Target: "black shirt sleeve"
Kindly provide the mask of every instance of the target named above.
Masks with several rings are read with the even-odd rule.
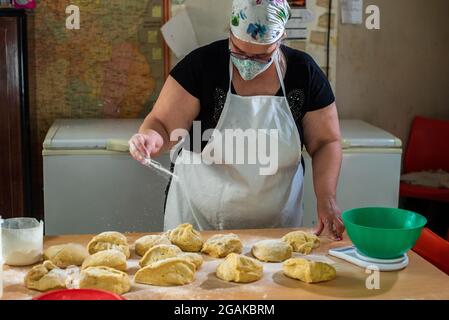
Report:
[[[308,62],[309,74],[309,93],[306,100],[306,107],[307,111],[314,111],[328,106],[335,101],[335,97],[332,90],[331,86],[327,78],[324,73],[314,60],[309,56]]]
[[[201,60],[201,53],[198,48],[190,53],[185,57],[170,71],[170,75],[187,91],[193,96],[200,99],[201,63],[198,62]]]

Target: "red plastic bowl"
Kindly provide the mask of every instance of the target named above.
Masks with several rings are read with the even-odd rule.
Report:
[[[94,289],[63,289],[61,290],[56,290],[45,293],[40,295],[33,298],[33,300],[126,300],[126,299],[114,293],[106,291]]]

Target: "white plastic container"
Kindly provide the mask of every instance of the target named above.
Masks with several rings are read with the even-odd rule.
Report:
[[[3,221],[2,230],[2,240],[3,260],[5,264],[13,266],[23,266],[35,264],[41,260],[43,251],[43,222],[39,221],[34,218],[12,218]]]

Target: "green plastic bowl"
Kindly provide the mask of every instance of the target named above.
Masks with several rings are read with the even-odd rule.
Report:
[[[343,212],[342,217],[349,237],[359,252],[369,257],[384,259],[391,259],[399,257],[409,250],[414,246],[427,222],[426,218],[415,212],[394,208],[370,207],[368,208],[356,208]]]

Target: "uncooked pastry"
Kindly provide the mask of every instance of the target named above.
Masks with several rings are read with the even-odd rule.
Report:
[[[26,275],[24,279],[25,286],[29,289],[40,291],[45,291],[57,289],[61,289],[66,288],[66,280],[67,276],[64,270],[60,269],[50,261],[47,260],[40,264],[33,267]]]
[[[200,268],[203,263],[203,258],[201,254],[188,252],[184,252],[178,255],[177,256],[181,258],[186,258],[187,260],[195,265],[197,271]]]
[[[247,283],[259,280],[263,274],[263,267],[261,263],[255,259],[242,255],[231,253],[225,259],[217,268],[216,273],[217,277],[223,280],[228,281]]]
[[[294,252],[298,252],[304,254],[308,254],[315,248],[319,247],[320,243],[320,239],[316,235],[302,231],[294,231],[285,235],[282,239],[284,241],[292,246]]]
[[[93,267],[102,266],[113,268],[120,271],[126,271],[127,267],[127,263],[125,254],[118,250],[103,250],[105,251],[100,251],[86,258],[82,265],[81,269],[85,269],[89,267]]]
[[[44,252],[44,260],[49,260],[53,262],[57,267],[61,268],[65,268],[72,265],[76,266],[80,266],[83,262],[89,255],[85,247],[79,244],[71,243],[66,244],[56,245],[47,248]]]
[[[198,252],[202,249],[203,241],[199,232],[193,229],[193,225],[186,223],[180,225],[174,229],[167,232],[168,237],[171,242],[179,247],[184,251],[191,252]]]
[[[216,258],[222,258],[226,256],[231,253],[242,253],[242,243],[240,239],[237,235],[231,233],[229,234],[218,234],[213,236],[206,241],[203,246],[201,251],[204,253]]]
[[[269,239],[267,240],[263,240],[256,242],[252,248],[252,253],[258,260],[266,262],[281,262],[288,259],[292,256],[292,247],[284,241],[277,239]]]
[[[322,262],[312,261],[301,258],[293,258],[286,260],[283,264],[283,271],[285,275],[291,278],[303,281],[309,283],[314,283],[332,280],[336,277],[336,271],[334,267],[326,263]]]
[[[128,292],[130,289],[130,283],[129,276],[125,273],[121,271],[111,268],[102,266],[100,267],[90,267],[81,271],[80,275],[79,288],[86,288],[99,289],[108,291],[113,292],[117,294],[122,294]]]
[[[147,235],[140,238],[135,241],[135,251],[137,255],[142,256],[150,249],[154,246],[156,245],[163,244],[170,245],[171,243],[169,239],[168,239],[166,235]]]
[[[140,267],[144,267],[152,263],[165,259],[174,257],[182,253],[182,250],[178,247],[174,245],[170,245],[160,244],[162,245],[157,245],[152,248],[145,253],[145,254],[139,262]]]
[[[150,249],[139,262],[140,267],[144,267],[152,263],[165,259],[169,258],[176,257],[184,258],[195,265],[196,270],[202,265],[203,261],[202,255],[197,253],[187,252],[183,252],[177,246],[173,245],[158,245]]]
[[[190,262],[185,258],[178,257],[174,257],[161,260],[148,265],[136,272],[134,280],[137,283],[147,284],[159,286],[172,286],[188,284],[194,280],[196,268],[194,264]]]
[[[129,248],[126,237],[122,234],[118,232],[113,231],[104,232],[99,234],[92,239],[87,246],[89,254],[93,254],[100,251],[114,249],[118,250],[124,253],[127,258],[130,258],[130,253]]]

